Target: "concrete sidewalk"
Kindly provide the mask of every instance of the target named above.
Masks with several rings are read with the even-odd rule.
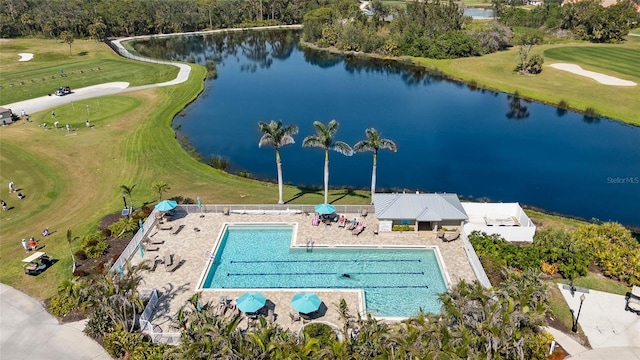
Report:
[[[593,349],[625,347],[634,348],[640,348],[640,316],[634,313],[625,310],[626,301],[624,296],[593,290],[589,290],[581,309],[578,321],[590,344]],[[577,313],[580,307],[580,298],[583,293],[576,292],[572,295],[569,290],[563,289],[562,284],[557,284],[569,307]]]
[[[17,290],[5,284],[0,284],[0,360],[41,359],[85,360],[87,359],[106,360],[111,358],[101,346],[82,332],[84,322],[65,324],[59,324],[58,320],[46,311],[40,302]]]

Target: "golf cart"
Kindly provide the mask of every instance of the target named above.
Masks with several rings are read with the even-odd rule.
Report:
[[[21,261],[27,264],[24,264],[25,274],[32,275],[38,275],[44,271],[48,267],[53,264],[53,260],[44,252],[36,252]]]
[[[56,89],[55,94],[57,96],[63,96],[71,93],[71,90],[69,86],[64,86]]]

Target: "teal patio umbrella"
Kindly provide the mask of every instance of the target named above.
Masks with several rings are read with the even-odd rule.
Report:
[[[168,200],[163,200],[155,206],[155,209],[159,211],[168,211],[172,210],[177,207],[177,203],[176,201]]]
[[[198,195],[197,200],[197,206],[199,209],[202,207],[201,200],[201,199]]]
[[[252,313],[256,312],[266,305],[266,297],[259,292],[247,292],[236,299],[238,309],[246,313]]]
[[[321,215],[333,214],[336,210],[335,206],[328,204],[319,204],[314,207],[315,212],[316,212]]]
[[[294,295],[291,301],[292,308],[300,313],[307,314],[312,313],[318,310],[322,302],[320,298],[315,294],[306,292],[302,292]]]

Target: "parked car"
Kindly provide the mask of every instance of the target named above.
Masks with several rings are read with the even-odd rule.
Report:
[[[63,96],[71,93],[71,90],[69,86],[64,86],[56,89],[55,94],[55,95],[59,96]]]

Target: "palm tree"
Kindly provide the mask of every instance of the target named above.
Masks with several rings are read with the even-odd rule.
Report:
[[[381,134],[374,128],[370,128],[365,131],[367,138],[368,139],[357,142],[354,146],[354,152],[360,152],[369,151],[373,152],[373,164],[371,186],[371,202],[373,205],[373,196],[375,192],[376,179],[377,157],[378,151],[381,149],[387,149],[393,152],[397,152],[397,146],[392,140],[381,138]]]
[[[344,155],[350,156],[353,155],[353,149],[346,143],[339,141],[335,141],[334,136],[338,129],[339,123],[334,119],[329,122],[326,126],[319,121],[314,121],[313,125],[316,130],[316,134],[308,136],[303,140],[302,147],[319,147],[325,150],[324,177],[324,202],[328,203],[329,164],[329,150],[336,151]]]
[[[161,181],[152,184],[152,187],[155,192],[158,193],[159,197],[159,201],[162,200],[162,195],[172,188],[165,182]]]
[[[277,121],[272,120],[269,124],[260,121],[258,124],[260,132],[263,134],[259,141],[259,148],[266,144],[275,148],[278,181],[279,197],[278,204],[283,204],[283,188],[282,171],[280,153],[280,148],[283,146],[295,143],[293,136],[298,133],[298,127],[293,125],[283,126],[281,121]]]
[[[72,243],[79,238],[77,237],[73,237],[72,234],[71,229],[68,229],[66,235],[67,240],[72,258],[72,273],[74,273],[76,269],[76,265],[75,258],[73,251]]]
[[[136,186],[135,184],[131,186],[123,185],[121,185],[120,188],[122,192],[122,194],[128,196],[131,204],[130,206],[133,212],[134,205],[133,207],[132,192]]]

